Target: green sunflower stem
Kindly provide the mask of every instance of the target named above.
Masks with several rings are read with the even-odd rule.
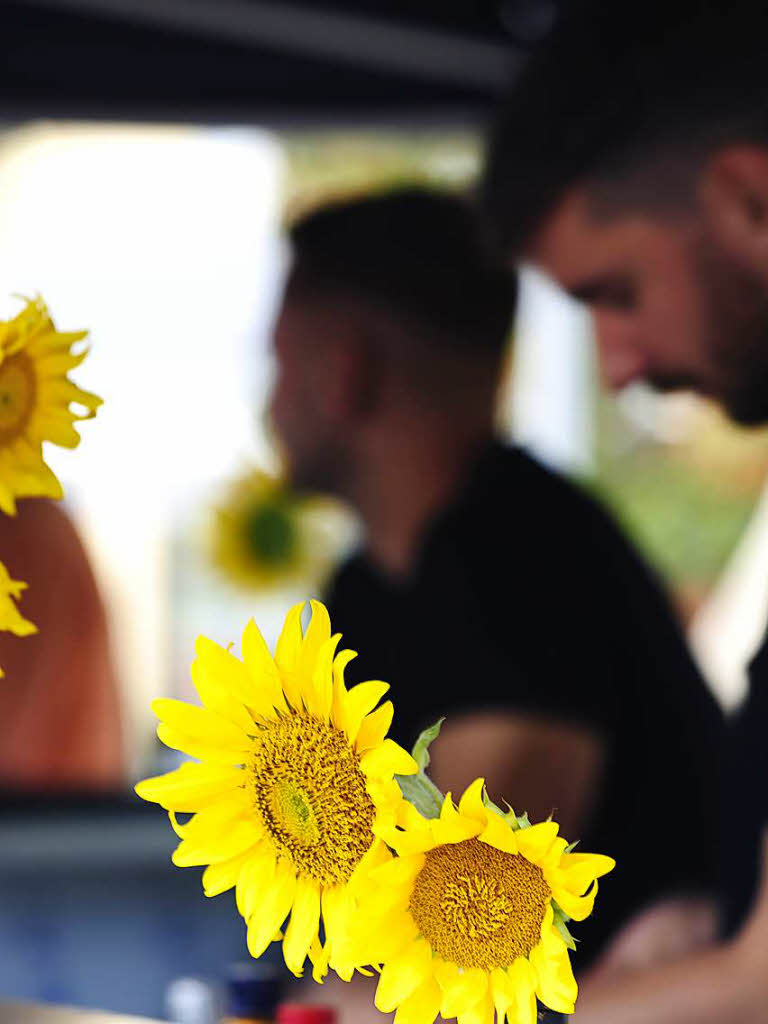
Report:
[[[441,718],[431,726],[421,732],[412,750],[412,755],[418,766],[418,772],[414,775],[396,775],[395,778],[405,799],[410,802],[423,817],[432,819],[439,817],[444,800],[444,795],[427,775],[426,770],[430,763],[429,746],[439,735],[444,718]]]

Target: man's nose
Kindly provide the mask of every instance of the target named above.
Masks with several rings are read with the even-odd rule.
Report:
[[[647,363],[635,331],[625,316],[610,312],[595,312],[593,316],[595,334],[603,380],[608,388],[614,391],[621,390],[629,384],[644,377],[647,370]]]

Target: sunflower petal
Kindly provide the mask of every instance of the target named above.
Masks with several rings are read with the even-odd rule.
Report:
[[[394,713],[394,708],[391,701],[387,701],[365,717],[358,731],[355,743],[356,749],[361,753],[377,746],[384,740],[391,727]]]
[[[582,895],[596,879],[605,875],[615,868],[615,861],[611,858],[603,855],[570,853],[563,855],[560,861],[558,877],[559,882],[576,895]]]
[[[203,873],[202,879],[204,892],[207,897],[213,897],[235,887],[244,868],[253,854],[248,850],[228,860],[208,865]]]
[[[234,751],[211,744],[204,739],[187,735],[180,732],[161,722],[157,728],[157,736],[165,745],[205,762],[227,766],[242,764],[246,756],[246,751]]]
[[[331,638],[331,628],[330,621],[326,607],[320,602],[316,600],[310,600],[311,618],[297,655],[295,670],[309,680],[312,676],[321,647]]]
[[[574,978],[567,948],[551,929],[549,933],[531,953],[529,958],[537,977],[536,991],[539,998],[543,1003],[555,1012],[569,1014],[573,1012],[579,988]]]
[[[275,934],[281,927],[291,909],[296,889],[296,879],[295,868],[287,859],[281,859],[277,863],[273,882],[248,922],[247,939],[248,950],[253,958],[259,958],[274,939]]]
[[[406,751],[393,741],[386,738],[380,746],[363,754],[360,761],[360,768],[365,775],[376,776],[409,775],[418,772],[418,766],[412,757]]]
[[[508,974],[503,970],[496,968],[490,973],[490,989],[496,1013],[497,1024],[504,1024],[509,1007],[514,1005],[515,995]]]
[[[152,709],[161,722],[180,734],[203,740],[211,745],[236,752],[247,751],[250,747],[249,735],[241,728],[217,714],[204,708],[171,698],[160,698],[152,702]]]
[[[301,616],[304,606],[303,601],[291,607],[286,617],[276,645],[274,660],[282,676],[283,674],[294,671],[300,652],[302,643]]]
[[[576,896],[566,889],[553,885],[553,895],[557,903],[570,918],[577,921],[582,921],[592,913],[598,889],[598,883],[596,880],[592,887],[582,896]]]
[[[182,812],[195,812],[232,790],[242,786],[244,779],[242,770],[236,767],[186,762],[177,769],[159,776],[148,778],[136,784],[135,791],[143,799],[157,803],[165,809]]]
[[[419,938],[403,950],[398,956],[388,960],[385,964],[380,977],[375,997],[375,1005],[378,1010],[387,1013],[392,1011],[431,976],[432,954],[430,945],[425,939]]]
[[[172,862],[179,867],[200,866],[228,860],[251,849],[260,842],[263,836],[262,830],[252,821],[241,819],[235,821],[224,831],[207,835],[197,833],[182,840],[172,855]]]
[[[328,721],[331,715],[333,696],[333,680],[332,676],[334,655],[342,634],[334,634],[322,645],[317,653],[316,662],[311,674],[311,686],[308,690],[308,708],[324,721]]]
[[[553,821],[545,821],[517,831],[516,838],[520,852],[528,859],[535,863],[539,863],[545,858],[557,836],[560,827]]]
[[[287,710],[278,669],[265,641],[254,620],[250,619],[246,624],[241,639],[241,646],[245,668],[251,678],[256,696],[256,703],[250,705],[257,713],[267,717],[271,715],[273,708],[283,712]]]
[[[516,835],[507,823],[503,821],[501,817],[491,809],[488,809],[486,826],[479,835],[479,840],[502,851],[513,855],[519,853],[519,847],[517,842]]]
[[[485,781],[483,778],[478,778],[466,789],[459,802],[459,812],[462,816],[473,818],[485,826],[488,815],[488,811],[483,802],[483,796]]]
[[[397,1009],[394,1020],[394,1024],[433,1024],[439,1012],[442,995],[440,988],[434,977],[430,976],[404,1000],[400,1004]]]
[[[244,920],[248,923],[270,889],[275,875],[277,861],[271,844],[265,844],[262,848],[249,852],[248,859],[237,881],[236,888],[236,898],[237,908]]]
[[[357,685],[347,692],[345,700],[346,705],[345,714],[345,731],[351,743],[355,743],[364,718],[374,709],[384,695],[389,689],[389,684],[381,681],[367,681]]]
[[[303,972],[303,967],[312,943],[318,936],[320,912],[320,891],[318,883],[311,879],[299,878],[297,882],[290,920],[285,935],[283,946],[283,952],[286,965],[295,976],[300,977]]]
[[[344,679],[344,673],[347,666],[358,654],[350,649],[343,649],[335,656],[333,667],[333,690],[332,719],[334,726],[346,732],[346,697],[347,691]]]
[[[191,664],[190,673],[193,684],[202,701],[204,707],[235,725],[247,734],[254,732],[254,723],[241,698],[235,695],[232,690],[221,685],[221,680],[199,657]]]
[[[488,986],[488,978],[486,972],[478,968],[470,968],[463,971],[457,971],[453,976],[447,976],[445,971],[439,979],[443,993],[440,1012],[444,1018],[458,1017],[464,1014],[474,1006],[485,996]]]
[[[459,813],[454,806],[450,793],[447,793],[443,802],[439,819],[430,821],[435,843],[457,843],[477,836],[483,826],[474,818],[469,818]]]
[[[476,1004],[459,1016],[457,1024],[493,1024],[494,1004],[490,987],[487,987],[483,996]]]
[[[536,1024],[537,1016],[537,1008],[535,990],[537,980],[535,971],[527,960],[521,957],[516,960],[509,969],[508,973],[515,996],[516,1014],[515,1020],[516,1024]]]

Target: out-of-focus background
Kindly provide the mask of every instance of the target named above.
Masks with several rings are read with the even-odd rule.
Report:
[[[315,585],[300,579],[265,592],[229,582],[208,557],[211,510],[231,479],[254,465],[272,469],[278,462],[264,413],[272,375],[270,332],[287,257],[280,233],[286,216],[330,197],[408,182],[468,187],[478,172],[485,121],[507,76],[552,19],[555,6],[530,0],[467,4],[337,2],[300,5],[240,0],[31,0],[3,4],[0,41],[0,319],[18,310],[16,295],[43,294],[60,329],[90,328],[92,352],[75,379],[106,399],[77,452],[49,451],[106,606],[126,747],[124,797],[5,785],[0,811],[0,993],[5,997],[32,998],[162,1016],[168,983],[182,974],[218,978],[243,952],[244,930],[227,895],[205,902],[196,870],[176,871],[167,864],[174,838],[162,814],[129,796],[134,780],[175,763],[156,741],[149,700],[158,695],[191,696],[188,668],[197,634],[235,642],[247,617],[254,615],[272,644],[286,608]],[[614,400],[600,392],[587,320],[575,306],[535,273],[527,271],[498,416],[503,432],[604,497],[669,584],[703,670],[725,708],[735,707],[744,692],[743,664],[757,637],[768,599],[768,507],[763,492],[768,466],[768,432],[736,430],[710,405],[688,396],[658,397],[639,387]]]

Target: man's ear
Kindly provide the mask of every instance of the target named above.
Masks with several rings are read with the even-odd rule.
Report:
[[[758,271],[768,272],[768,149],[755,145],[732,145],[718,150],[709,160],[702,176],[699,189],[699,198],[708,220],[718,239],[734,258]]]

